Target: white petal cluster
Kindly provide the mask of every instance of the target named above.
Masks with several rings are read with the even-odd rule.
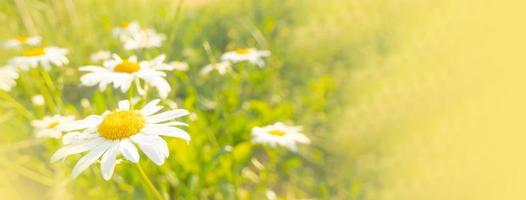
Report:
[[[310,139],[300,132],[302,128],[298,126],[288,126],[281,122],[277,122],[277,123],[270,125],[262,127],[254,127],[252,130],[252,140],[254,143],[265,144],[269,145],[273,147],[277,146],[277,145],[285,147],[293,151],[297,151],[297,143],[310,144]]]
[[[107,60],[111,58],[111,52],[105,50],[101,50],[96,52],[92,54],[91,53],[90,59],[91,61],[96,63],[101,62],[105,60]]]
[[[220,62],[218,63],[212,63],[205,66],[200,70],[201,75],[206,75],[212,72],[213,71],[217,71],[220,75],[224,75],[230,71],[231,69],[231,63],[229,62]]]
[[[151,29],[146,29],[121,37],[121,39],[122,43],[123,41],[124,49],[127,50],[145,49],[152,48],[156,48],[160,47],[165,39],[166,38],[164,34],[158,33],[155,30]]]
[[[10,39],[4,42],[4,45],[3,43],[4,48],[20,48],[24,46],[34,46],[40,44],[41,40],[41,37],[39,36],[17,36],[17,37]]]
[[[56,152],[51,159],[52,162],[65,158],[70,155],[87,152],[77,163],[74,167],[72,173],[72,178],[76,177],[99,159],[101,164],[101,173],[104,179],[108,180],[112,177],[118,156],[121,155],[127,160],[134,163],[138,162],[140,158],[137,147],[151,160],[158,165],[162,165],[169,154],[168,145],[161,136],[175,137],[180,138],[189,142],[191,137],[183,130],[175,126],[186,126],[184,122],[175,121],[175,119],[188,115],[189,111],[182,109],[177,109],[164,112],[158,113],[164,107],[157,104],[161,101],[159,100],[154,100],[146,104],[141,110],[133,110],[145,118],[144,127],[137,133],[126,138],[116,139],[109,139],[102,136],[99,131],[99,127],[111,112],[108,111],[101,115],[93,115],[81,120],[74,122],[64,128],[71,132],[63,136],[63,140],[64,146]],[[118,109],[112,112],[126,111],[130,111],[130,101],[120,101]]]
[[[19,75],[14,67],[9,66],[5,66],[0,68],[0,90],[9,91],[16,85],[16,80],[18,79]]]
[[[127,59],[123,59],[114,53],[112,58],[104,61],[103,66],[99,66],[93,65],[81,67],[80,71],[89,72],[82,76],[81,79],[82,84],[86,86],[93,86],[98,85],[100,90],[102,91],[106,89],[107,85],[113,83],[114,88],[119,88],[123,93],[128,91],[128,90],[135,80],[136,81],[143,80],[148,84],[156,88],[161,98],[166,98],[171,90],[169,83],[165,79],[166,74],[162,71],[172,69],[169,65],[164,63],[165,56],[161,55],[149,61],[138,61],[136,56],[132,56]],[[137,71],[129,72],[123,72],[115,70],[117,66],[124,62],[131,62],[138,65]]]
[[[130,23],[126,23],[113,29],[113,35],[119,38],[123,45],[125,50],[134,50],[141,49],[156,48],[160,47],[165,39],[166,38],[164,34],[158,33],[153,29],[149,28],[143,28],[135,21]]]
[[[43,118],[39,120],[33,120],[31,123],[32,125],[35,129],[35,133],[36,137],[40,137],[59,138],[62,136],[63,128],[63,126],[67,125],[73,122],[76,119],[72,116],[67,116],[56,115],[52,116],[46,116]]]
[[[243,61],[247,61],[256,65],[260,67],[264,67],[265,63],[263,58],[268,56],[270,55],[270,51],[264,50],[258,50],[254,48],[246,48],[244,49],[239,49],[232,51],[225,52],[221,57],[222,62],[223,61],[228,61],[234,63],[242,62]]]
[[[10,65],[17,67],[23,70],[27,70],[30,68],[34,68],[40,66],[47,70],[51,69],[51,65],[60,66],[64,65],[70,62],[66,56],[69,50],[62,48],[56,47],[50,46],[52,47],[30,49],[30,51],[39,51],[39,54],[28,55],[24,55],[12,58],[9,62]]]

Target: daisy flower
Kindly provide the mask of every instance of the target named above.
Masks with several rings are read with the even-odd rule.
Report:
[[[132,50],[150,48],[156,48],[161,46],[163,41],[165,40],[165,35],[163,34],[157,33],[155,30],[151,29],[145,29],[131,34],[125,35],[121,38],[121,40],[124,44],[124,49],[127,50]]]
[[[266,57],[270,55],[270,51],[264,50],[258,50],[254,48],[240,48],[233,51],[230,51],[225,53],[221,56],[221,60],[224,61],[229,61],[233,63],[241,62],[243,61],[247,61],[257,65],[260,67],[263,67],[265,63],[262,57]]]
[[[91,53],[90,60],[93,62],[100,62],[111,58],[111,52],[103,50],[99,50],[101,51],[96,52],[92,54]]]
[[[3,46],[5,47],[3,48],[20,48],[25,45],[32,46],[38,45],[41,41],[41,37],[39,36],[28,36],[20,35],[6,41]]]
[[[16,79],[17,79],[19,75],[16,70],[13,67],[9,66],[5,66],[0,68],[0,90],[9,91],[16,85]]]
[[[229,62],[220,62],[218,63],[212,63],[205,66],[201,69],[201,75],[205,75],[215,70],[217,70],[219,74],[223,75],[227,73],[227,72],[231,70],[231,63]]]
[[[133,22],[126,22],[122,23],[118,26],[113,29],[113,36],[121,38],[140,31],[140,25],[135,21],[131,21]]]
[[[79,70],[89,72],[82,76],[81,79],[82,84],[86,86],[93,86],[98,84],[99,88],[101,91],[105,90],[108,84],[113,83],[114,88],[119,88],[124,93],[128,91],[133,81],[138,81],[141,79],[147,83],[157,88],[159,94],[162,98],[166,98],[171,89],[168,83],[164,78],[167,75],[161,70],[169,70],[170,66],[164,63],[165,56],[161,55],[149,61],[138,61],[136,56],[132,56],[127,59],[121,59],[118,55],[113,54],[112,58],[104,61],[103,66],[96,66],[94,65],[81,67]],[[142,92],[138,86],[139,92]]]
[[[32,125],[35,129],[35,133],[36,137],[41,137],[60,138],[62,135],[62,126],[68,124],[72,123],[74,121],[74,117],[72,116],[67,116],[56,115],[52,116],[47,116],[42,119],[38,120],[33,120],[31,123]]]
[[[39,64],[45,68],[43,69],[49,70],[52,64],[57,66],[61,66],[68,63],[69,61],[66,56],[68,52],[67,49],[55,47],[47,47],[43,48],[39,47],[37,48],[33,48],[27,49],[22,52],[22,56],[16,57],[10,60],[10,65],[21,68],[22,70],[26,70],[32,67],[37,67]]]
[[[304,134],[300,133],[302,128],[298,126],[288,126],[278,121],[277,123],[270,125],[262,127],[256,127],[252,129],[252,136],[253,136],[252,140],[254,143],[267,144],[273,147],[277,145],[284,146],[292,151],[296,151],[297,149],[296,143],[300,143],[309,144],[310,140]]]
[[[177,61],[173,61],[167,64],[171,66],[172,66],[173,70],[180,71],[186,71],[190,68],[189,67],[188,63],[184,62]]]
[[[130,104],[127,100],[119,102],[117,110],[112,111],[108,111],[99,116],[93,115],[71,124],[67,129],[70,131],[76,131],[64,135],[63,140],[64,146],[57,151],[51,158],[52,162],[65,158],[70,155],[87,152],[75,165],[72,172],[72,177],[75,178],[92,164],[100,158],[101,160],[101,174],[105,180],[109,180],[113,173],[116,163],[116,156],[121,155],[127,160],[134,163],[138,162],[140,157],[136,145],[151,160],[158,165],[162,165],[169,154],[168,144],[159,136],[177,137],[189,142],[190,136],[183,130],[174,126],[187,125],[182,122],[174,121],[174,119],[187,115],[189,112],[183,109],[176,109],[164,112],[158,113],[163,107],[158,105],[159,99],[150,102],[141,109],[137,110],[130,109]]]
[[[37,95],[32,96],[31,101],[34,106],[41,106],[45,105],[45,100],[43,96],[44,95],[39,94]]]

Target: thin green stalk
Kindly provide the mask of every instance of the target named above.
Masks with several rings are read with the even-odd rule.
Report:
[[[50,111],[56,113],[58,112],[58,110],[51,93],[49,89],[41,84],[40,83],[39,84],[40,80],[36,85],[36,86],[41,94],[42,94]],[[34,81],[37,81],[41,79],[36,69],[32,68],[33,69],[30,69],[31,74],[33,77]]]
[[[0,90],[0,97],[2,98],[8,102],[21,114],[29,120],[30,120],[34,119],[34,115],[21,104],[19,102],[6,92],[2,90]]]
[[[60,92],[54,84],[49,74],[46,70],[42,69],[41,68],[41,72],[43,79],[49,90],[56,103],[56,106],[60,108],[63,104],[60,93],[58,92]]]
[[[130,106],[130,110],[133,110],[134,109],[133,100],[133,83],[130,87],[129,89],[128,87],[128,99]]]
[[[152,192],[157,199],[160,200],[164,200],[164,199],[161,194],[155,187],[151,181],[148,177],[139,163],[138,161],[136,164],[136,165],[142,177],[146,183],[146,184]]]

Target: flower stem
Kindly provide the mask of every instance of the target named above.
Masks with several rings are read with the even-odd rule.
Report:
[[[8,102],[21,114],[25,117],[30,120],[34,119],[34,115],[21,104],[15,99],[8,94],[8,93],[1,90],[0,91],[0,97],[7,101]]]
[[[164,199],[160,193],[155,187],[151,181],[148,177],[139,163],[138,161],[136,164],[136,165],[142,177],[146,183],[146,184],[152,192],[157,199],[160,200],[164,200]]]
[[[128,90],[128,99],[130,106],[130,110],[133,110],[134,109],[133,100],[133,83]]]

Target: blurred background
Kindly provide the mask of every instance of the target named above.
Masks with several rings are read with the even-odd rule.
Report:
[[[112,28],[123,22],[136,20],[142,25],[151,27],[167,35],[166,43],[151,54],[166,53],[169,59],[189,62],[189,72],[171,74],[169,78],[175,89],[169,98],[174,103],[196,114],[188,130],[193,139],[189,146],[180,141],[170,140],[171,156],[165,165],[158,167],[145,160],[146,170],[165,196],[171,199],[516,199],[525,199],[526,163],[521,160],[525,151],[524,122],[524,38],[523,5],[515,2],[451,0],[280,0],[122,0],[108,1],[86,0],[5,0],[0,3],[0,40],[23,34],[38,34],[44,38],[44,43],[69,48],[70,65],[50,72],[60,88],[64,111],[80,117],[112,108],[118,98],[78,85],[78,67],[90,63],[88,55],[103,48],[126,55],[111,36]],[[68,159],[65,163],[49,164],[49,157],[59,146],[59,141],[39,140],[33,137],[28,121],[18,114],[9,103],[3,100],[0,104],[0,196],[9,199],[150,199],[135,171],[125,163],[118,166],[113,179],[107,182],[102,180],[95,165],[74,181],[68,178],[75,159]],[[312,139],[312,144],[301,147],[297,154],[281,150],[273,151],[248,143],[250,128],[275,122],[284,121],[303,126],[305,134]],[[272,54],[266,67],[262,69],[247,65],[230,75],[199,76],[199,68],[209,63],[209,57],[240,46],[271,50]],[[22,76],[26,88],[11,91],[11,96],[39,116],[52,113],[51,109],[32,106],[28,94],[38,90],[38,83]],[[3,65],[15,53],[1,49],[0,60]],[[80,99],[87,99],[91,104],[86,107],[80,104]],[[224,151],[225,146],[232,146],[232,152]]]

